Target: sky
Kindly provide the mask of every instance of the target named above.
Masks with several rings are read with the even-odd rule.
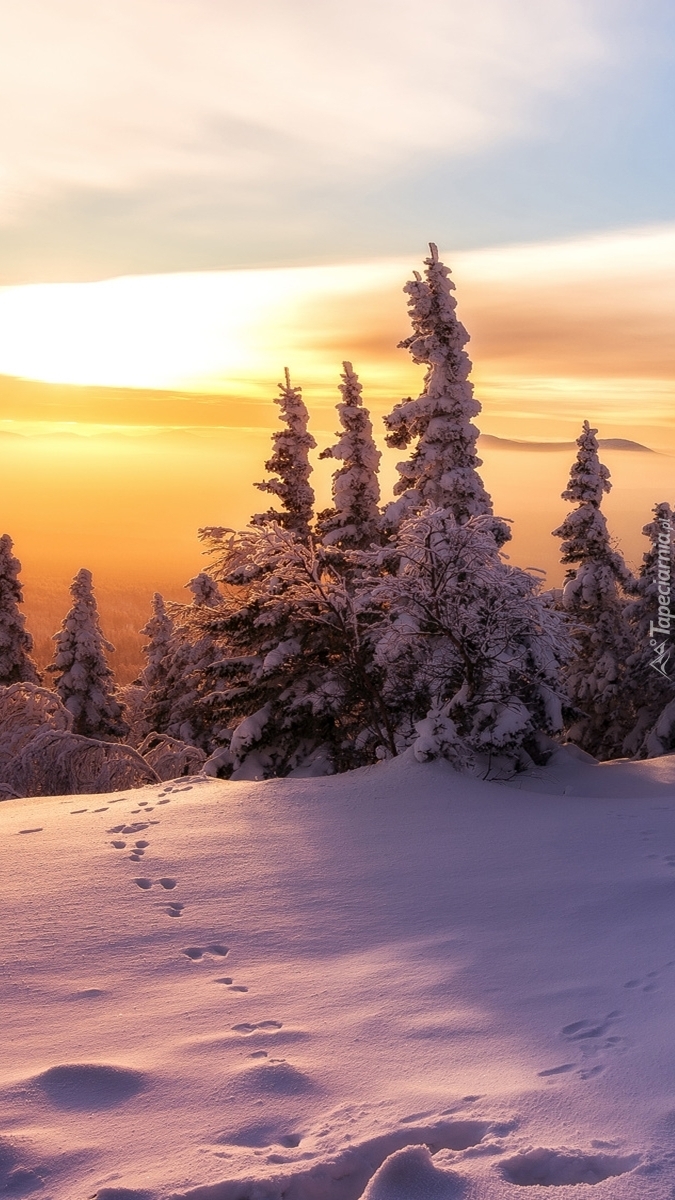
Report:
[[[246,519],[277,415],[272,400],[286,364],[305,392],[317,440],[331,438],[341,361],[353,360],[376,420],[400,398],[420,391],[422,373],[395,344],[409,332],[402,286],[435,240],[453,271],[461,318],[469,329],[482,432],[523,441],[574,439],[585,416],[607,437],[627,437],[660,452],[648,471],[617,459],[617,534],[636,548],[649,488],[666,486],[675,446],[675,353],[671,334],[675,281],[675,10],[664,0],[251,0],[21,0],[0,0],[0,328],[0,449],[5,477],[5,520],[25,564],[27,593],[93,563],[108,590],[155,574],[171,590],[189,574],[188,529],[195,570],[202,568],[193,532],[197,525]],[[493,448],[484,452],[486,478],[501,506],[526,517],[531,501],[521,466]],[[566,479],[529,458],[532,482],[546,489],[539,533],[526,544],[553,570],[542,540]],[[317,490],[327,497],[330,471],[321,465]],[[172,513],[161,548],[152,530]],[[386,487],[393,481],[395,456],[383,468]]]

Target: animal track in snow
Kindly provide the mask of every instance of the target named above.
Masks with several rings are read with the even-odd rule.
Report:
[[[601,1073],[605,1068],[604,1063],[591,1061],[602,1051],[610,1050],[620,1045],[624,1039],[609,1032],[616,1021],[622,1014],[617,1010],[612,1010],[605,1018],[583,1019],[570,1023],[562,1028],[561,1035],[567,1041],[576,1043],[587,1063],[575,1064],[564,1064],[560,1067],[539,1072],[540,1077],[566,1073],[576,1067],[578,1076],[585,1081]]]
[[[156,882],[165,890],[173,890],[178,884],[178,880],[170,877],[164,877],[154,881],[148,878],[138,879],[133,879],[136,884],[148,891]],[[176,907],[181,908],[185,905],[175,904],[171,904],[170,907]]]
[[[271,1032],[275,1032],[282,1028],[282,1022],[274,1020],[267,1020],[256,1024],[250,1023],[242,1023],[232,1026],[233,1031],[245,1036],[249,1035],[257,1031]]]
[[[122,840],[116,839],[111,842],[111,845],[116,849],[122,849],[126,847],[127,843]]]
[[[182,953],[192,961],[199,961],[206,955],[210,955],[216,957],[225,957],[229,952],[229,948],[221,944],[210,944],[206,947],[190,946],[183,949]]]
[[[181,917],[186,904],[179,902],[172,902],[167,906],[165,910],[170,917]]]
[[[538,1072],[539,1077],[551,1077],[567,1073],[572,1070],[578,1064],[573,1063],[569,1064],[565,1064]]]
[[[667,962],[662,970],[653,970],[640,977],[635,977],[628,980],[624,985],[624,989],[640,989],[644,992],[650,993],[658,990],[660,985],[656,981],[662,973],[662,971],[675,965],[675,959]]]
[[[107,832],[113,834],[122,833],[128,835],[132,835],[141,832],[149,826],[150,822],[125,823],[117,825],[108,829]],[[84,812],[88,810],[76,810]]]
[[[561,1031],[562,1035],[568,1040],[583,1041],[602,1037],[621,1014],[617,1009],[607,1015],[604,1019],[594,1020],[583,1019],[564,1026]]]
[[[75,810],[71,810],[71,815],[79,815],[88,811],[88,809],[84,808],[85,809]]]
[[[19,830],[18,835],[29,834],[43,831],[43,827],[36,827],[34,828],[30,828]]]

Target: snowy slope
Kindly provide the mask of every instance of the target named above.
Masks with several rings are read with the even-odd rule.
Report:
[[[0,1070],[0,1194],[54,1200],[267,1200],[356,1200],[368,1187],[368,1200],[489,1200],[530,1195],[527,1185],[554,1184],[556,1200],[671,1200],[675,1180],[675,758],[599,767],[560,755],[552,767],[513,787],[459,777],[444,763],[417,765],[409,757],[335,778],[234,784],[197,778],[116,796],[8,801],[0,806],[2,905],[2,1064]]]

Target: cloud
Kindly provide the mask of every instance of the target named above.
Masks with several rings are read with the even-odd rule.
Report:
[[[341,361],[350,358],[362,376],[370,405],[380,414],[402,396],[419,393],[423,373],[396,344],[409,333],[403,285],[424,255],[327,266],[128,277],[93,283],[44,285],[0,288],[0,373],[39,379],[116,387],[176,389],[226,396],[229,416],[218,414],[203,399],[191,417],[189,399],[180,405],[150,396],[134,399],[138,424],[212,425],[222,421],[254,426],[274,420],[273,395],[285,364],[305,390],[309,402],[330,429]],[[675,225],[547,243],[443,255],[454,271],[460,316],[470,332],[474,384],[484,407],[481,426],[491,434],[529,439],[575,437],[584,417],[600,425],[603,437],[629,436],[656,446],[673,446],[672,412],[675,395],[675,356],[671,316],[675,305]],[[61,419],[122,423],[130,418],[115,414],[116,399],[91,396],[91,409]],[[21,410],[13,403],[11,421],[21,420]]]
[[[535,129],[545,99],[577,88],[615,55],[601,0],[475,0],[470,6],[435,0],[257,0],[102,0],[24,0],[0,8],[0,107],[5,115],[0,132],[0,219],[13,223],[31,206],[79,189],[123,194],[164,183],[180,190],[181,181],[224,181],[233,189],[272,188],[292,175],[319,183],[347,170],[361,177],[397,166],[408,157],[434,153],[466,154]]]

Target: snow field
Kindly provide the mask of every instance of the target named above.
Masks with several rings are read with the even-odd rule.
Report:
[[[675,989],[675,758],[596,766],[561,750],[551,765],[509,787],[460,776],[446,763],[419,764],[407,756],[337,777],[232,783],[196,777],[119,794],[8,801],[0,805],[3,965],[0,989],[3,1029],[0,1080],[0,1195],[74,1200],[359,1200],[516,1200],[529,1187],[553,1186],[555,1200],[671,1200],[675,1181],[675,1055],[672,1012]]]

